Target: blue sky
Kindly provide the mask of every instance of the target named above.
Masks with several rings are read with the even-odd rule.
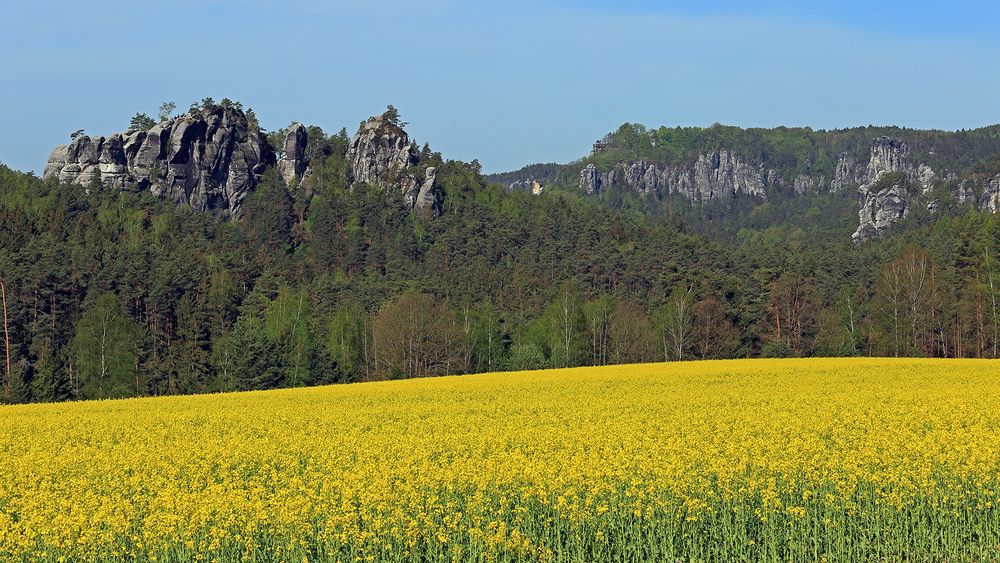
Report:
[[[586,154],[592,141],[626,121],[657,125],[709,125],[714,122],[745,126],[806,125],[821,129],[880,123],[944,129],[972,128],[1000,121],[1000,3],[982,1],[805,3],[776,1],[656,2],[649,0],[457,1],[284,1],[176,0],[172,2],[42,0],[5,6],[0,28],[0,162],[19,169],[41,171],[51,149],[78,128],[98,135],[123,130],[135,112],[154,114],[161,101],[173,100],[182,108],[206,96],[237,99],[254,108],[266,128],[279,128],[296,119],[334,132],[345,125],[352,134],[360,121],[394,103],[413,137],[452,158],[479,159],[487,171],[505,171],[533,162],[568,161]]]

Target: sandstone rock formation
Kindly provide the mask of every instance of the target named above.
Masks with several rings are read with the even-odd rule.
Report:
[[[980,209],[995,213],[1000,209],[1000,173],[987,181],[985,188],[978,201],[978,205]]]
[[[793,181],[793,188],[796,194],[802,195],[809,193],[819,193],[825,188],[826,182],[826,178],[822,176],[816,176],[805,174],[798,174]]]
[[[536,195],[541,194],[544,190],[544,182],[534,178],[526,178],[528,179],[517,180],[508,184],[508,190],[515,191],[522,191]]]
[[[208,108],[192,110],[186,114],[157,124],[147,131],[129,131],[104,137],[77,136],[69,145],[59,145],[51,155],[42,177],[55,177],[64,182],[87,186],[99,181],[111,187],[146,189],[169,200],[201,210],[220,210],[225,213],[238,214],[243,200],[254,187],[265,169],[274,163],[274,155],[258,128],[250,125],[243,111],[235,107],[212,106]]]
[[[581,189],[588,194],[598,194],[607,189],[625,189],[659,198],[672,194],[679,194],[695,202],[707,202],[741,194],[764,198],[766,194],[763,167],[752,165],[731,151],[723,150],[700,154],[695,162],[689,165],[671,166],[660,166],[644,160],[617,163],[611,171],[600,172],[594,164],[589,164],[581,170],[579,181]]]
[[[855,189],[864,182],[864,171],[858,164],[857,158],[852,154],[848,152],[843,152],[838,155],[838,159],[836,164],[833,178],[830,184],[831,191],[837,192]]]
[[[859,226],[851,238],[857,245],[880,235],[908,214],[910,205],[916,194],[906,187],[911,183],[924,195],[932,189],[936,174],[929,166],[922,164],[915,166],[911,161],[911,150],[908,144],[901,140],[888,137],[879,137],[872,141],[870,156],[862,182],[858,187],[859,217]],[[887,174],[899,172],[905,177],[905,181],[895,182],[888,186],[879,181]]]
[[[859,192],[859,227],[852,235],[852,241],[858,244],[865,242],[879,236],[907,215],[909,209],[908,204],[911,196],[903,183],[896,181],[887,186],[881,187],[877,184],[871,187],[865,186]]]
[[[747,160],[732,150],[723,149],[700,154],[692,161],[675,165],[663,166],[644,160],[618,162],[610,170],[602,172],[591,162],[580,171],[578,183],[583,192],[592,195],[611,189],[626,190],[658,199],[673,194],[680,195],[695,203],[723,200],[741,194],[765,199],[770,188],[790,189],[797,195],[857,190],[859,207],[859,225],[852,238],[858,244],[878,236],[906,216],[915,199],[928,195],[938,179],[950,180],[956,177],[951,173],[940,174],[925,163],[914,162],[912,147],[902,140],[889,137],[879,137],[872,141],[866,162],[851,152],[843,152],[838,156],[832,177],[818,173],[800,173],[788,180],[777,170]],[[1000,207],[1000,199],[993,203],[988,189],[978,200],[982,208]],[[898,182],[885,185],[879,181],[889,173],[900,173],[903,178]],[[971,201],[977,198],[970,187],[959,194],[959,201]],[[933,211],[938,208],[936,203],[927,207]]]
[[[363,183],[386,190],[399,190],[405,209],[434,214],[439,212],[437,198],[436,170],[432,166],[421,170],[419,166],[419,157],[415,147],[411,144],[406,132],[396,123],[382,115],[368,119],[350,141],[346,155],[350,184]]]
[[[283,151],[281,157],[278,161],[278,170],[286,185],[292,187],[298,181],[302,180],[308,163],[305,156],[305,152],[308,141],[308,134],[306,128],[300,123],[293,123],[290,127],[283,144]]]

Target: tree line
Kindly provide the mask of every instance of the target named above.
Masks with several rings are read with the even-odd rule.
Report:
[[[290,191],[271,170],[245,204],[242,218],[228,221],[163,202],[150,194],[95,187],[89,192],[0,167],[0,275],[4,314],[4,377],[0,397],[5,402],[46,401],[256,389],[476,372],[676,360],[770,356],[853,355],[996,357],[1000,354],[998,251],[1000,228],[996,216],[972,211],[909,224],[880,241],[857,248],[848,243],[852,217],[813,223],[789,219],[720,239],[690,227],[683,217],[643,214],[556,192],[534,196],[486,184],[476,165],[444,160],[425,145],[421,161],[436,166],[443,193],[443,214],[434,220],[403,212],[397,195],[361,185],[348,190],[345,174],[346,132],[326,136],[315,126],[309,130],[313,168],[310,185]]]

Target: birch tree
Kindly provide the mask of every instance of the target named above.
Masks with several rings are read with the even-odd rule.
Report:
[[[693,291],[691,287],[678,286],[672,292],[666,304],[657,311],[656,320],[664,361],[685,359],[692,338],[693,312]]]
[[[128,316],[118,298],[113,294],[102,294],[86,311],[77,324],[76,333],[71,345],[79,380],[79,398],[84,399],[112,398],[141,395],[143,391],[140,371],[138,367],[138,347],[141,337],[141,327]]]

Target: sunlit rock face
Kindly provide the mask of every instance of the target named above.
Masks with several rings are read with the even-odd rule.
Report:
[[[434,214],[438,213],[438,190],[435,167],[421,167],[418,154],[405,131],[400,127],[383,116],[376,116],[368,119],[350,141],[346,155],[348,165],[349,179],[352,184],[363,183],[385,190],[398,190],[405,209]]]
[[[275,163],[275,156],[258,127],[250,124],[244,112],[236,107],[214,106],[206,109],[193,109],[185,114],[162,122],[145,131],[128,131],[104,137],[77,136],[69,145],[59,145],[51,155],[42,177],[56,178],[65,183],[88,186],[98,182],[123,189],[142,189],[179,204],[188,205],[198,210],[219,210],[228,214],[238,214],[243,201],[256,185],[262,173]]]

